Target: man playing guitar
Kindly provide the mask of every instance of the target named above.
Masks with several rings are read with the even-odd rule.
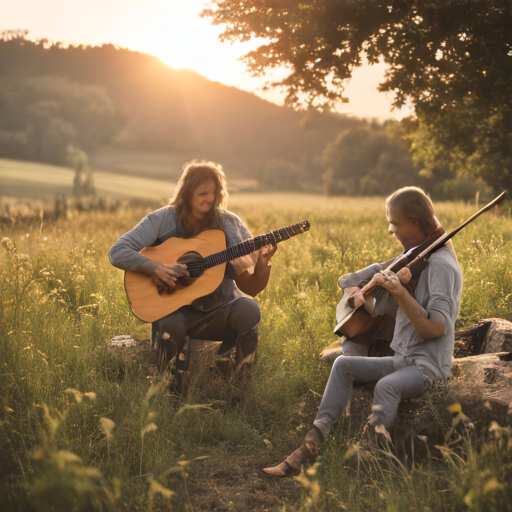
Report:
[[[206,230],[217,229],[223,231],[229,246],[251,239],[250,231],[236,215],[224,209],[228,198],[225,176],[220,165],[195,161],[185,165],[170,205],[150,213],[134,228],[120,237],[110,249],[109,256],[112,265],[123,270],[139,272],[152,277],[155,285],[161,290],[173,291],[180,276],[188,276],[187,267],[182,264],[165,265],[149,259],[138,252],[144,248],[159,245],[172,237],[191,238]],[[153,345],[157,347],[159,372],[167,371],[173,359],[181,350],[191,329],[203,339],[223,341],[218,353],[224,353],[236,346],[236,364],[246,360],[256,351],[258,340],[258,326],[261,314],[258,304],[248,295],[253,297],[266,288],[270,274],[270,261],[277,249],[277,245],[263,246],[260,251],[227,263],[223,280],[215,291],[153,322]],[[197,324],[201,325],[201,331],[197,332]]]

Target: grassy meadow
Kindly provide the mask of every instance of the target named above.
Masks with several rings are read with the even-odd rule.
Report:
[[[132,316],[123,290],[123,273],[110,266],[106,252],[114,241],[154,208],[124,206],[115,212],[73,212],[54,224],[17,222],[3,226],[0,260],[0,511],[279,510],[417,511],[510,510],[512,437],[507,427],[497,427],[478,448],[468,440],[441,448],[442,455],[395,461],[391,453],[363,451],[345,418],[321,449],[318,466],[298,480],[270,481],[260,478],[260,468],[278,462],[301,442],[301,437],[314,417],[318,395],[323,391],[330,369],[319,364],[319,352],[333,341],[334,311],[340,296],[336,283],[339,276],[398,254],[400,248],[387,231],[382,198],[330,198],[303,194],[233,194],[228,205],[257,234],[308,218],[312,230],[280,245],[274,259],[270,285],[257,299],[262,311],[258,357],[253,382],[234,399],[227,383],[193,389],[185,403],[173,402],[137,361],[129,362],[108,350],[107,341],[115,335],[130,334],[139,339],[149,338],[149,327]],[[512,218],[504,212],[485,214],[454,238],[454,245],[465,278],[458,328],[488,317],[512,318]],[[439,220],[450,230],[476,209],[461,203],[436,204]]]
[[[159,200],[163,197],[171,197],[182,170],[183,162],[190,161],[190,157],[185,158],[181,155],[171,153],[128,150],[117,150],[113,148],[102,148],[93,158],[95,191],[99,196],[120,199]],[[71,197],[73,193],[73,180],[75,172],[72,168],[41,163],[0,158],[0,196],[27,198],[52,198],[59,192]],[[228,172],[231,190],[243,190],[256,188],[256,181],[234,172]]]

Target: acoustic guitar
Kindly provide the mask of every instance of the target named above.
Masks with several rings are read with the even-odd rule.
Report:
[[[179,277],[176,282],[176,287],[168,291],[157,288],[151,276],[126,270],[124,283],[127,296],[134,314],[140,319],[146,322],[153,322],[175,311],[185,305],[189,305],[196,299],[212,293],[221,283],[224,277],[226,263],[249,254],[269,244],[276,244],[309,230],[311,225],[307,220],[247,240],[227,248],[224,231],[218,230],[207,230],[192,238],[186,239],[173,237],[157,246],[145,248],[139,252],[150,260],[167,265],[178,263],[185,264],[190,277]]]

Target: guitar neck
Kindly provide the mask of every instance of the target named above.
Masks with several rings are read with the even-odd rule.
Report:
[[[260,248],[270,244],[276,244],[309,230],[310,226],[309,221],[304,221],[246,240],[217,253],[207,256],[203,258],[204,266],[205,270],[249,254],[260,249]]]

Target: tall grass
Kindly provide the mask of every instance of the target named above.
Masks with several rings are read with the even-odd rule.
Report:
[[[116,334],[150,333],[130,312],[123,288],[122,273],[109,266],[107,249],[123,233],[137,223],[150,208],[126,208],[114,213],[85,212],[51,225],[15,226],[5,230],[0,262],[0,510],[96,510],[191,509],[193,500],[187,490],[187,475],[200,474],[205,459],[184,462],[214,454],[220,446],[238,454],[255,454],[256,460],[278,459],[298,443],[301,429],[310,421],[314,406],[302,412],[301,405],[311,392],[322,393],[329,371],[318,363],[318,353],[333,340],[334,310],[339,297],[336,283],[338,276],[396,255],[400,249],[388,232],[381,199],[336,199],[305,195],[233,195],[229,206],[258,234],[305,219],[311,221],[311,231],[280,245],[275,257],[270,284],[258,298],[262,313],[259,359],[253,383],[241,402],[210,405],[219,396],[211,389],[192,392],[186,404],[171,403],[162,386],[151,386],[137,362],[127,362],[109,351],[106,341]],[[326,445],[316,474],[302,476],[306,491],[305,501],[290,506],[322,510],[498,510],[510,488],[509,468],[512,453],[506,429],[497,430],[482,450],[445,448],[443,463],[427,457],[421,464],[394,460],[385,453],[365,455],[363,448],[346,457],[347,448],[354,443],[344,422]],[[486,317],[512,318],[512,220],[491,213],[473,223],[453,240],[464,275],[464,290],[458,328]],[[475,210],[468,205],[437,204],[438,216],[447,229],[453,227]]]

